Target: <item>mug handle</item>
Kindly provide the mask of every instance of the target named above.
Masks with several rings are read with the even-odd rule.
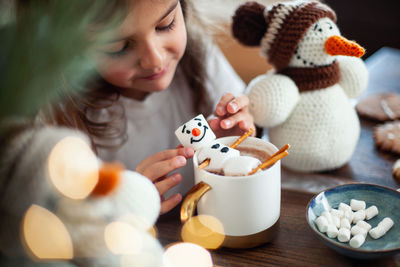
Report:
[[[193,215],[196,208],[197,204],[200,199],[205,193],[211,189],[211,186],[206,183],[202,181],[197,184],[190,190],[182,203],[181,208],[180,214],[181,222],[184,223],[188,221]]]

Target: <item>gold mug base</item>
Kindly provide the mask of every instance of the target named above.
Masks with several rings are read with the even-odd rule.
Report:
[[[277,222],[267,229],[257,233],[245,236],[232,236],[226,235],[223,244],[221,245],[222,247],[233,248],[252,248],[263,244],[271,241],[274,239],[278,232],[280,221],[278,218]]]

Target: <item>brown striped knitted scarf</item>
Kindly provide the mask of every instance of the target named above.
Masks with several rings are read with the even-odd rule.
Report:
[[[331,86],[339,82],[340,76],[339,64],[336,61],[330,65],[312,68],[302,68],[290,67],[278,72],[291,78],[295,83],[298,87],[300,92],[310,91],[315,90],[326,88]]]

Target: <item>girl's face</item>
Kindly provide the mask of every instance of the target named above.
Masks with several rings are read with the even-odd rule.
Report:
[[[162,91],[169,86],[174,76],[179,61],[182,57],[184,53],[186,45],[186,32],[183,15],[180,4],[178,0],[129,0],[127,16],[121,25],[112,30],[110,40],[96,48],[95,59],[98,72],[103,78],[107,82],[119,88],[121,94],[128,97],[141,100],[149,93]]]

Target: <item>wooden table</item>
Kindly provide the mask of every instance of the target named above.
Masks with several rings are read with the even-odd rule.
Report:
[[[334,171],[312,174],[297,173],[284,169],[282,171],[282,191],[281,214],[279,234],[271,243],[253,249],[231,249],[223,248],[211,252],[215,266],[342,266],[400,266],[400,254],[385,258],[374,260],[362,261],[346,257],[327,247],[316,238],[306,223],[305,214],[305,208],[308,202],[316,193],[329,187],[350,182],[365,182],[378,184],[398,189],[400,185],[392,177],[391,171],[394,161],[400,156],[378,151],[375,147],[371,129],[379,123],[361,119],[361,136],[354,155],[349,163],[343,167]],[[366,62],[370,75],[370,80],[368,89],[360,98],[384,91],[400,92],[400,50],[383,48],[369,58]],[[158,237],[160,241],[164,246],[181,240],[180,235],[181,226],[178,216],[171,217],[173,218],[161,220],[157,223]]]

